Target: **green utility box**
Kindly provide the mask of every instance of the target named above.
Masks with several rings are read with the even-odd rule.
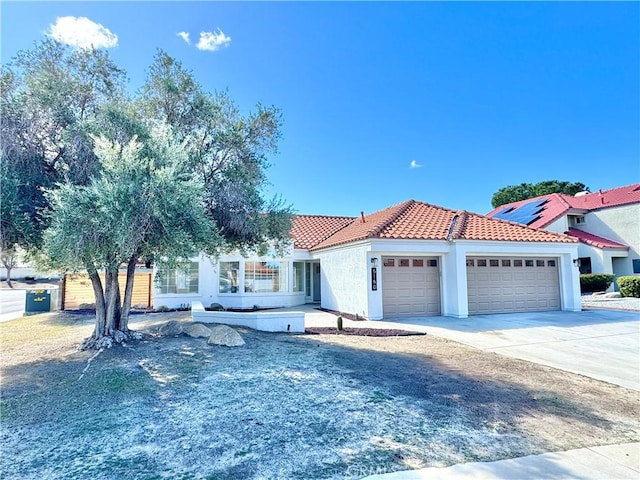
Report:
[[[26,295],[25,313],[47,312],[51,311],[51,290],[27,290]]]

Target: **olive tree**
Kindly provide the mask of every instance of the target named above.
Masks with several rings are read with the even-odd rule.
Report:
[[[277,197],[267,201],[262,194],[267,182],[268,155],[276,153],[282,119],[277,109],[258,105],[256,111],[243,116],[227,93],[207,93],[180,63],[160,51],[150,67],[148,79],[138,96],[129,99],[124,90],[124,72],[113,63],[105,52],[94,50],[71,50],[51,40],[17,56],[13,65],[3,68],[2,84],[7,86],[7,121],[2,124],[2,190],[16,206],[17,215],[8,215],[0,233],[4,246],[21,245],[44,252],[48,267],[66,271],[87,271],[96,297],[96,328],[87,346],[102,346],[129,336],[128,317],[136,262],[145,257],[172,268],[202,251],[212,256],[229,249],[264,251],[267,245],[281,247],[288,243],[292,210]],[[117,280],[120,267],[127,267],[126,290],[121,294]]]
[[[0,255],[3,260],[13,259],[18,248],[34,255],[41,246],[42,235],[48,224],[50,205],[43,192],[59,183],[86,184],[98,169],[91,138],[92,129],[105,103],[123,98],[124,74],[109,58],[107,54],[98,50],[73,50],[53,40],[47,40],[36,45],[34,49],[20,52],[11,63],[2,66],[0,96]]]
[[[169,129],[155,127],[144,144],[136,138],[123,145],[103,137],[95,139],[95,153],[101,165],[101,175],[93,178],[87,185],[79,186],[66,183],[50,191],[48,197],[52,206],[51,223],[44,236],[44,247],[50,266],[68,271],[87,271],[96,299],[96,322],[93,334],[84,345],[90,347],[106,347],[113,341],[122,341],[129,336],[128,319],[131,302],[135,266],[139,258],[153,256],[169,266],[176,266],[201,252],[215,253],[222,241],[217,228],[207,216],[202,204],[203,186],[186,168],[188,163],[184,145],[173,138]],[[121,295],[118,279],[121,266],[127,267],[126,291]],[[104,271],[104,281],[99,275]]]

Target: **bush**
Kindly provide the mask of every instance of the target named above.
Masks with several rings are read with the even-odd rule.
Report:
[[[580,274],[580,287],[582,293],[587,293],[603,291],[607,290],[613,281],[614,275],[610,274]]]
[[[617,279],[617,284],[619,288],[620,292],[623,297],[640,297],[640,276],[622,276]]]

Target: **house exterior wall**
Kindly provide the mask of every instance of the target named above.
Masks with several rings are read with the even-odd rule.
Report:
[[[627,275],[633,275],[632,261],[640,258],[640,204],[633,204],[593,211],[585,215],[586,223],[580,228],[590,233],[625,244],[631,248],[626,252],[613,250],[605,252],[604,256],[608,256],[606,270],[595,270],[592,263],[592,269],[594,273],[614,273],[618,276]],[[626,260],[616,260],[616,271],[613,271],[611,257],[623,257],[627,256]]]
[[[222,256],[218,259],[212,259],[204,255],[192,258],[191,262],[198,262],[198,293],[166,294],[161,294],[156,283],[154,287],[153,300],[153,307],[165,306],[171,308],[178,308],[191,305],[193,301],[200,301],[206,308],[213,303],[218,303],[227,308],[251,308],[256,305],[263,307],[288,307],[305,304],[305,292],[293,292],[293,262],[309,259],[309,252],[289,249],[283,257],[259,256],[245,258],[236,252]],[[244,292],[245,279],[244,274],[245,262],[260,262],[263,261],[287,262],[288,266],[288,292],[259,293]],[[219,293],[219,262],[239,262],[238,282],[239,291],[235,293]]]
[[[382,256],[434,256],[439,258],[442,315],[459,318],[468,317],[468,303],[466,257],[479,255],[500,256],[546,257],[558,259],[561,308],[568,311],[581,311],[581,304],[578,269],[572,261],[577,258],[578,244],[543,243],[533,242],[429,241],[411,240],[375,239],[350,246],[341,246],[314,253],[314,258],[320,259],[322,275],[322,307],[362,315],[371,320],[381,320],[383,316],[382,284],[383,280]],[[371,290],[371,261],[372,257],[378,258],[377,275],[377,290]]]
[[[558,233],[563,234],[570,228],[567,215],[563,215],[548,225],[544,227],[544,229],[550,231]]]
[[[368,293],[370,289],[370,257],[368,253],[370,248],[368,244],[358,243],[327,249],[313,254],[314,259],[320,259],[321,277],[321,306],[324,308],[356,314],[370,318]]]

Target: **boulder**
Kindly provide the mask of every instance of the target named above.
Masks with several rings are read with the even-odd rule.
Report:
[[[622,296],[620,292],[608,292],[610,293],[605,293],[604,296],[606,298],[622,298]]]
[[[245,345],[245,343],[241,336],[233,329],[225,325],[220,325],[211,329],[211,334],[207,343],[210,345],[220,345],[232,347],[237,346],[241,346]]]
[[[175,336],[179,335],[183,333],[183,328],[181,324],[175,320],[171,320],[165,324],[160,327],[159,333],[164,336]]]
[[[196,338],[206,338],[211,336],[211,330],[205,326],[199,323],[195,323],[191,324],[187,324],[183,326],[183,330],[185,334],[191,337]]]

